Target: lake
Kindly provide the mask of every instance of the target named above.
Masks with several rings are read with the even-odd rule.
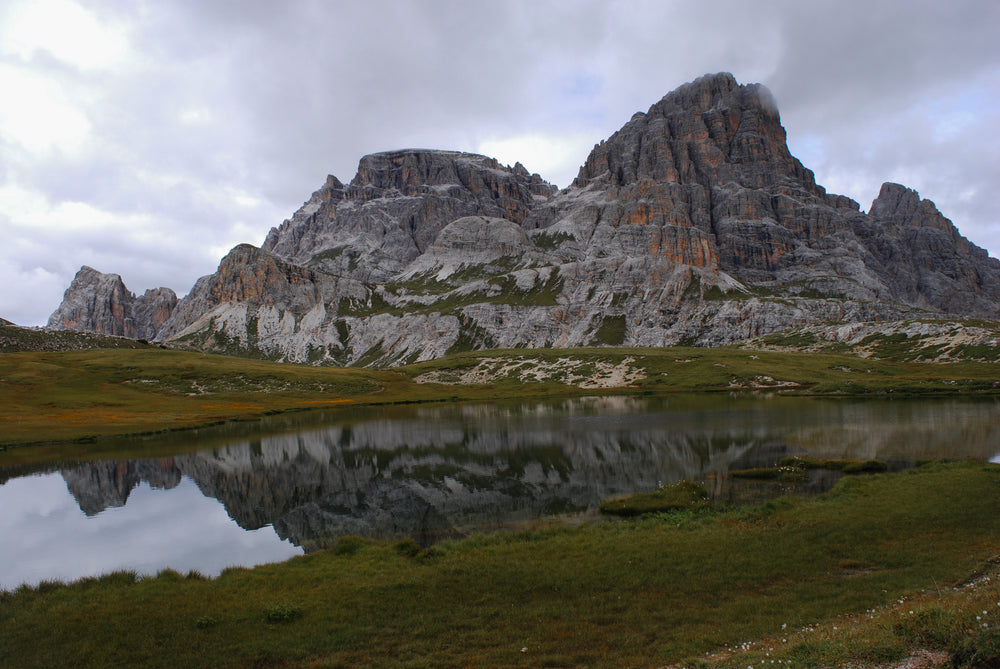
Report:
[[[112,442],[125,454],[101,460],[6,466],[0,452],[0,588],[96,575],[124,568],[151,575],[165,568],[215,575],[228,566],[252,566],[332,545],[340,535],[357,535],[388,540],[410,536],[422,544],[482,531],[535,526],[548,522],[579,522],[596,516],[598,503],[610,496],[653,490],[661,484],[688,478],[705,482],[714,497],[725,502],[742,502],[745,493],[727,471],[775,464],[782,456],[800,454],[840,458],[880,458],[897,470],[929,458],[1000,460],[1000,403],[994,398],[867,400],[708,395],[653,398],[607,397],[513,403],[393,406],[283,415],[260,421]],[[808,486],[827,488],[836,477],[815,474]],[[72,445],[68,452],[85,452],[90,445]]]

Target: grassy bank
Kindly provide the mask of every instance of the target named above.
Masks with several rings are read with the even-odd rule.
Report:
[[[295,667],[492,667],[496,666],[655,667],[685,661],[691,666],[741,666],[779,658],[784,666],[843,666],[848,660],[887,661],[904,657],[910,649],[965,644],[967,658],[985,656],[1000,640],[992,625],[1000,615],[998,583],[979,578],[976,588],[954,588],[1000,553],[1000,466],[968,463],[926,466],[906,473],[851,476],[821,498],[781,500],[742,510],[695,509],[577,527],[476,537],[423,550],[409,541],[390,545],[345,538],[332,550],[254,569],[232,569],[214,580],[168,572],[144,580],[126,573],[65,585],[49,583],[0,595],[0,665],[15,667],[81,666]]]
[[[752,352],[733,347],[720,348],[519,350],[467,353],[393,370],[321,368],[151,348],[131,350],[100,349],[68,352],[4,353],[0,357],[0,446],[75,440],[184,428],[228,420],[250,419],[283,411],[336,407],[351,404],[547,397],[621,392],[651,394],[678,392],[768,391],[853,395],[880,393],[936,394],[998,392],[999,364],[964,362],[942,365],[865,360],[847,355]]]
[[[4,426],[0,444],[8,444],[91,439],[97,437],[189,427],[227,420],[246,419],[291,409],[336,406],[354,397],[377,395],[383,388],[385,375],[370,371],[318,369],[304,366],[286,365],[150,348],[149,349],[0,354],[0,421]]]

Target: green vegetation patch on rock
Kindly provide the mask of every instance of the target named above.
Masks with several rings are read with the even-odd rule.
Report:
[[[618,316],[608,316],[603,319],[600,326],[595,332],[591,342],[596,345],[619,346],[624,343],[626,332],[626,318],[623,314]]]

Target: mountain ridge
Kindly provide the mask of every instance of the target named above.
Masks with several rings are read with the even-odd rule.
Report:
[[[774,96],[761,84],[740,85],[728,72],[703,77],[675,89],[593,148],[572,184],[561,192],[519,164],[509,168],[488,157],[454,151],[408,149],[366,155],[348,186],[332,175],[288,220],[271,230],[260,248],[241,244],[223,258],[216,273],[203,278],[165,315],[161,306],[143,321],[146,305],[112,281],[87,273],[74,281],[48,326],[125,334],[126,323],[168,345],[317,364],[397,364],[429,359],[460,350],[501,347],[720,345],[818,322],[871,322],[943,315],[995,318],[1000,311],[1000,263],[963,237],[933,203],[902,185],[885,183],[866,214],[852,198],[828,193],[789,151]]]

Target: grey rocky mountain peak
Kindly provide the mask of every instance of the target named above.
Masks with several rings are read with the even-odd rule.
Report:
[[[170,288],[159,288],[147,291],[141,296],[137,297],[127,289],[121,277],[116,274],[104,274],[88,266],[83,266],[65,292],[63,301],[47,322],[49,328],[74,330],[139,339],[154,339],[159,329],[174,311],[178,302],[176,294]]]
[[[81,270],[49,325],[136,336],[141,332],[171,345],[322,364],[401,364],[468,349],[500,347],[719,345],[815,322],[867,322],[946,314],[995,318],[1000,310],[1000,263],[964,238],[931,202],[899,184],[885,184],[867,214],[850,198],[828,193],[789,151],[774,96],[761,85],[742,85],[726,73],[705,76],[670,93],[593,148],[572,184],[561,192],[518,163],[511,169],[486,156],[450,151],[411,149],[364,156],[349,185],[330,175],[294,215],[270,232],[260,249],[241,244],[222,260],[217,273],[203,278],[163,317],[170,302],[165,293],[135,298],[107,275]]]

